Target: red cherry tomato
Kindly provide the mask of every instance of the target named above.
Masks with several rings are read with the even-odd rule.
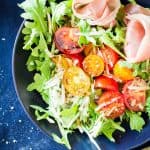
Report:
[[[61,27],[63,28],[60,28],[55,32],[54,41],[57,48],[57,49],[63,53],[68,54],[75,54],[80,53],[83,49],[85,47],[81,47],[78,45],[78,41],[79,37],[77,34],[74,34],[80,31],[79,30],[78,28],[65,27]]]
[[[125,111],[124,98],[122,94],[118,92],[112,91],[107,91],[103,93],[97,102],[98,106],[98,110],[103,113],[105,117],[114,119],[115,118],[116,118],[122,115]]]
[[[129,81],[124,85],[122,93],[124,94],[125,102],[126,107],[130,110],[137,112],[138,111],[143,111],[144,109],[144,108],[146,101],[146,86],[147,88],[146,82],[142,79],[138,78],[134,78],[136,79]]]
[[[101,48],[101,52],[106,64],[108,65],[109,70],[112,70],[116,62],[118,61],[119,57],[118,55],[114,50],[107,46],[105,46],[102,50]]]
[[[72,59],[72,60],[74,64],[75,65],[81,68],[82,68],[82,63],[84,58],[82,54],[78,53],[80,54],[66,54],[65,56],[68,58]]]
[[[100,76],[96,78],[95,79],[95,85],[94,83],[95,88],[100,88],[108,90],[118,91],[119,90],[118,85],[118,84],[114,79],[101,75],[103,76]]]

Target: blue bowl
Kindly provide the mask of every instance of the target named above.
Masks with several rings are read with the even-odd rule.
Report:
[[[32,121],[45,133],[51,138],[51,134],[54,132],[59,133],[58,127],[55,125],[51,125],[46,121],[41,121],[39,122],[37,121],[33,111],[29,106],[35,104],[33,105],[37,105],[44,106],[45,105],[42,100],[39,94],[35,92],[27,92],[26,88],[28,84],[32,82],[33,78],[33,74],[32,73],[27,71],[26,66],[26,62],[29,55],[29,53],[22,50],[23,44],[23,36],[21,32],[23,28],[24,22],[23,22],[18,32],[14,46],[13,55],[13,73],[14,83],[17,94],[24,109],[27,114]],[[123,135],[119,133],[116,133],[117,141],[116,143],[111,142],[108,140],[103,136],[99,136],[96,140],[102,150],[122,150],[131,149],[141,145],[146,142],[150,141],[150,121],[147,121],[147,123],[144,128],[140,133],[126,129],[127,130],[125,134]],[[88,137],[84,134],[80,134],[79,132],[75,132],[69,137],[72,147],[73,150],[85,150],[83,149],[90,150],[95,150],[95,148],[90,142]],[[150,7],[150,1],[146,0],[137,0],[138,3],[144,6],[149,7]],[[125,3],[128,2],[124,0],[123,2]]]

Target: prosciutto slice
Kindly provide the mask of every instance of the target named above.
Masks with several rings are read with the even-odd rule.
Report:
[[[124,51],[127,57],[127,60],[132,63],[139,62],[143,61],[150,58],[150,16],[143,14],[138,13],[136,14],[129,15],[126,17],[129,21],[127,25],[126,41],[125,44]]]
[[[73,0],[73,4],[72,6],[73,12],[75,16],[81,19],[88,19],[89,24],[94,25],[104,26],[106,27],[113,26],[115,22],[115,18],[121,5],[120,0]]]
[[[146,8],[143,7],[137,4],[130,4],[132,3],[128,4],[125,6],[125,11],[126,15],[139,14],[149,15],[148,16],[150,15],[150,9]]]

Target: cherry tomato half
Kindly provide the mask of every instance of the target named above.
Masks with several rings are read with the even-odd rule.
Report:
[[[112,70],[116,62],[118,61],[119,57],[118,55],[114,50],[107,46],[105,46],[102,50],[101,48],[101,52],[105,62],[108,66],[109,70]]]
[[[108,118],[112,118],[113,119],[118,117],[122,115],[125,111],[124,98],[122,94],[118,92],[112,91],[107,91],[103,93],[97,102],[98,106],[98,110],[103,113],[104,113],[104,116]]]
[[[54,63],[55,63],[58,68],[61,68],[65,70],[69,68],[71,65],[72,67],[72,61],[71,60],[66,58],[61,55],[58,55],[52,58],[52,59]]]
[[[119,60],[115,65],[113,69],[114,76],[118,78],[123,81],[133,80],[132,79],[134,78],[132,69],[126,68],[128,67],[121,66],[121,64],[120,63],[124,60]]]
[[[130,110],[135,111],[143,111],[144,109],[144,108],[146,101],[146,86],[147,88],[146,82],[142,79],[138,78],[134,78],[136,79],[129,81],[124,85],[122,93],[124,94],[125,102],[126,107]]]
[[[81,47],[78,45],[78,41],[79,37],[77,34],[74,34],[80,31],[79,30],[78,28],[65,27],[61,27],[63,28],[60,28],[55,32],[54,41],[57,48],[57,49],[63,53],[68,54],[76,54],[81,52],[84,48],[85,47]]]
[[[98,48],[91,43],[87,45],[84,47],[84,48],[83,52],[85,56],[87,56],[91,54],[97,54]]]
[[[95,88],[100,88],[108,90],[118,91],[119,90],[118,85],[118,83],[113,79],[102,75],[98,77],[96,77],[94,81],[95,81],[94,84]]]
[[[92,54],[93,55],[89,55],[84,59],[83,64],[83,68],[85,72],[86,72],[93,77],[99,76],[104,70],[104,62],[102,58],[100,56]]]
[[[65,55],[66,57],[71,59],[73,62],[73,64],[81,68],[82,68],[82,63],[84,58],[82,54],[78,53],[80,54],[67,54]]]
[[[90,80],[89,76],[86,75],[86,74],[81,68],[73,66],[74,67],[71,67],[67,70],[66,71],[64,74],[63,79],[63,84],[65,88],[68,92],[74,96],[83,96],[88,94],[89,93],[90,85]]]

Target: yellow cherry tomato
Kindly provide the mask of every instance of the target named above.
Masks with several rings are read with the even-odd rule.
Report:
[[[72,61],[70,59],[66,58],[61,55],[59,55],[52,58],[52,59],[54,63],[55,63],[58,68],[61,68],[65,70],[69,68],[72,64]]]
[[[86,75],[86,74],[81,68],[74,66],[71,67],[65,71],[63,78],[63,84],[65,88],[68,92],[74,96],[83,96],[88,94],[89,93],[90,85],[90,79],[88,75]]]
[[[115,64],[115,65],[113,69],[114,76],[115,76],[123,81],[133,80],[132,79],[134,78],[133,74],[132,69],[126,68],[128,67],[121,66],[120,62],[124,60],[120,60]]]
[[[86,72],[93,77],[101,75],[104,70],[104,62],[103,60],[100,56],[92,54],[90,55],[88,55],[83,61],[83,68],[85,72]]]

